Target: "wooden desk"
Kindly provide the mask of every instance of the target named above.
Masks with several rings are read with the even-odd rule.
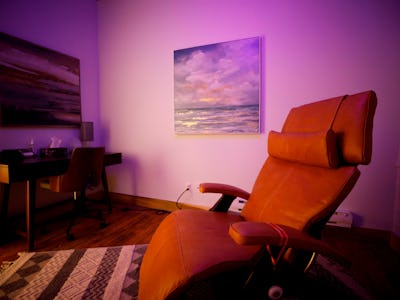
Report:
[[[5,228],[6,224],[10,194],[10,184],[17,182],[26,182],[26,216],[27,238],[27,245],[28,251],[32,251],[34,248],[34,229],[36,198],[36,183],[37,179],[45,177],[61,175],[65,173],[69,165],[70,157],[56,158],[45,158],[34,157],[30,158],[25,158],[22,162],[9,164],[5,163],[0,163],[0,183],[4,183],[4,191],[2,205],[0,209],[0,243],[4,236]],[[108,166],[122,163],[122,153],[106,153],[104,159],[104,165]],[[108,186],[106,172],[104,167],[102,178],[102,182],[106,197],[108,197]],[[111,211],[111,204],[109,208]]]

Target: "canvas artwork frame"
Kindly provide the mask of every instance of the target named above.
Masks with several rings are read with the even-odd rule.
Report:
[[[37,127],[47,126],[56,127],[79,127],[81,122],[80,64],[80,60],[71,56],[41,46],[19,38],[0,32],[0,127],[18,127],[22,126]]]
[[[186,134],[260,134],[260,106],[261,84],[261,68],[260,37],[247,38],[193,47],[174,51],[174,125],[175,133],[179,135]]]

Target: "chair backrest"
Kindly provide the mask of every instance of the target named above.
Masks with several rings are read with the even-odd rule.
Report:
[[[100,184],[104,161],[104,155],[105,151],[104,147],[98,147],[82,148],[84,147],[74,149],[68,168],[65,174],[60,178],[59,187],[59,192],[67,192],[82,191],[89,183],[95,186]]]
[[[293,108],[288,115],[281,132],[270,132],[268,139],[268,157],[256,180],[249,199],[242,211],[242,216],[249,221],[269,222],[286,225],[316,235],[321,228],[352,189],[360,174],[357,165],[370,163],[372,151],[372,135],[373,119],[377,102],[376,95],[372,90],[358,94],[328,99]]]

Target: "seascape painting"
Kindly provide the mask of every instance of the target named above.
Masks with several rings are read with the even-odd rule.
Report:
[[[174,106],[175,134],[252,134],[260,132],[260,37],[250,38],[201,46],[178,50],[174,50]]]
[[[81,122],[80,72],[80,63],[79,59],[72,57],[0,32],[0,126],[6,127],[23,126],[66,126],[79,127]]]

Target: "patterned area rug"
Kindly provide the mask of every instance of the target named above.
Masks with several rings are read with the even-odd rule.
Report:
[[[0,275],[0,299],[137,299],[139,268],[147,245],[131,245],[127,246],[67,250],[48,252],[24,253],[4,271]],[[285,291],[283,299],[371,299],[366,291],[354,281],[350,274],[338,264],[320,255],[305,277],[298,281],[295,288]]]
[[[49,252],[23,253],[0,277],[0,299],[135,299],[137,295],[137,282],[139,266],[147,245],[131,245],[129,246],[67,250]]]

